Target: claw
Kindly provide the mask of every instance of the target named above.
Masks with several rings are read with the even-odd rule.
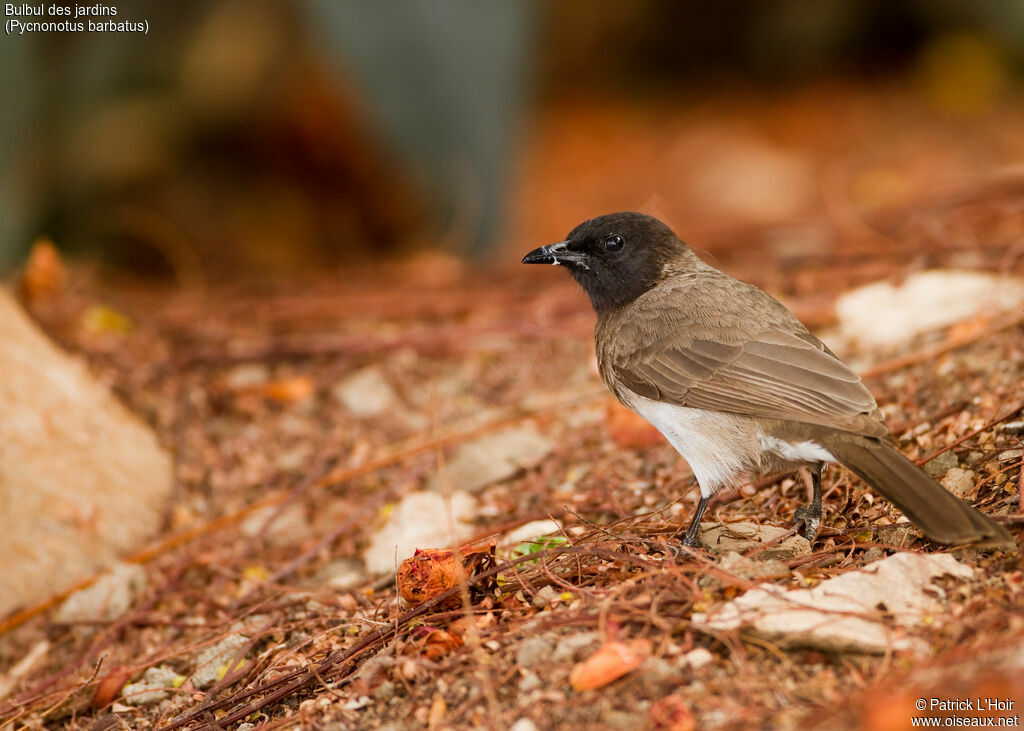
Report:
[[[822,514],[820,506],[815,510],[813,505],[802,505],[795,510],[793,523],[796,525],[802,523],[804,527],[803,534],[808,541],[813,542],[820,528],[822,518]]]
[[[677,561],[694,557],[692,551],[687,549],[698,549],[701,547],[697,541],[690,542],[685,538],[681,541],[682,547],[679,547],[671,545],[666,546],[673,559]]]

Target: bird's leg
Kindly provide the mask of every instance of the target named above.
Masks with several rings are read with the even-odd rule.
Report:
[[[813,542],[821,525],[822,513],[821,477],[824,465],[821,461],[809,466],[812,482],[813,497],[811,504],[799,506],[794,513],[794,524],[802,523],[804,528],[803,533],[807,540]]]
[[[707,508],[710,499],[702,494],[692,519],[682,541],[683,545],[690,547],[697,547],[697,536],[700,522]]]

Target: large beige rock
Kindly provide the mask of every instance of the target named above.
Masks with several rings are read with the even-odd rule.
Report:
[[[0,583],[0,614],[46,598],[115,563],[118,558],[152,536],[159,527],[172,484],[171,460],[158,444],[152,432],[91,377],[83,365],[59,349],[31,322],[15,300],[0,288]]]
[[[910,631],[941,609],[944,591],[932,583],[942,575],[967,580],[975,578],[977,571],[948,554],[923,554],[901,552],[863,567],[828,579],[810,589],[786,590],[774,584],[764,583],[734,600],[711,608],[707,613],[694,613],[692,621],[716,631],[737,630],[766,639],[780,647],[807,647],[829,651],[880,654],[895,650],[925,651],[929,645]]]

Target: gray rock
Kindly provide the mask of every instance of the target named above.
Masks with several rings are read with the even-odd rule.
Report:
[[[923,465],[924,471],[930,476],[937,479],[949,470],[958,466],[958,460],[952,449],[937,456]]]
[[[208,648],[200,653],[195,660],[194,669],[191,679],[194,686],[200,689],[205,689],[233,670],[238,662],[243,662],[244,658],[238,656],[239,651],[250,642],[248,638],[241,634],[234,634],[226,637],[214,646]]]
[[[348,558],[340,558],[325,564],[317,573],[317,583],[327,584],[333,588],[342,589],[348,589],[364,583],[367,579],[366,571],[362,562],[356,559]]]
[[[550,661],[553,648],[551,641],[543,637],[532,637],[526,639],[521,643],[516,655],[517,663],[522,667],[527,668],[539,666]]]
[[[734,551],[730,551],[723,556],[719,563],[719,567],[729,573],[741,578],[753,580],[763,580],[787,577],[791,574],[790,569],[782,562],[774,559],[758,560],[746,557]]]
[[[454,454],[448,465],[448,478],[453,489],[463,490],[474,493],[489,485],[509,478],[520,470],[535,466],[554,449],[554,441],[541,434],[533,425],[525,425],[493,433],[462,445]],[[435,479],[434,488],[439,489],[439,482]]]
[[[538,590],[532,600],[533,605],[538,609],[542,609],[550,604],[558,598],[559,592],[550,585],[547,585]]]
[[[151,705],[161,702],[170,695],[170,689],[178,687],[184,679],[172,669],[166,666],[149,667],[145,672],[142,681],[136,683],[126,684],[122,690],[122,695],[126,703],[138,706]]]
[[[272,546],[285,547],[297,544],[310,536],[310,525],[304,505],[293,503],[284,507],[272,505],[259,509],[244,520],[241,526],[242,533],[248,537],[259,537],[265,540]]]
[[[556,646],[551,658],[552,662],[556,663],[575,662],[587,651],[597,647],[600,643],[599,633],[591,631],[579,633],[562,638]]]
[[[885,557],[886,553],[884,549],[876,546],[872,546],[865,551],[862,557],[862,560],[865,565],[872,563]]]
[[[121,563],[115,566],[90,586],[80,590],[69,596],[54,614],[53,621],[59,623],[96,620],[113,620],[123,615],[131,606],[147,586],[147,576],[145,570],[138,565]]]
[[[388,680],[384,680],[374,689],[372,694],[375,699],[382,702],[389,701],[395,694],[395,684]]]
[[[336,400],[355,416],[363,418],[379,416],[390,411],[397,411],[400,407],[399,399],[391,385],[377,367],[368,367],[350,374],[332,388],[332,394]]]
[[[879,543],[900,547],[907,545],[915,539],[916,535],[912,525],[907,520],[888,525],[882,525],[874,526],[872,530],[874,540]]]
[[[955,467],[948,470],[945,475],[941,480],[941,484],[954,495],[961,499],[966,498],[973,490],[975,485],[976,475],[974,471]]]
[[[636,671],[635,677],[641,686],[659,695],[669,692],[673,687],[678,685],[682,679],[678,669],[664,659],[649,656]]]
[[[536,673],[528,671],[524,671],[523,675],[518,684],[518,689],[521,694],[527,694],[542,686],[542,680]]]
[[[699,540],[706,548],[717,553],[737,552],[744,553],[767,543],[788,532],[786,528],[749,522],[728,523],[730,524],[708,523],[702,525],[699,534]],[[802,536],[797,534],[786,538],[756,554],[758,559],[784,559],[811,553],[810,543]]]
[[[822,582],[814,588],[786,590],[772,584],[764,584],[727,603],[716,606],[706,614],[694,614],[691,621],[722,631],[739,629],[783,646],[799,646],[841,652],[883,653],[894,650],[926,651],[927,645],[923,641],[908,635],[901,630],[918,624],[939,606],[944,591],[933,583],[936,578],[947,575],[962,579],[972,579],[978,572],[947,554],[921,554],[903,551],[856,571],[850,571]]]

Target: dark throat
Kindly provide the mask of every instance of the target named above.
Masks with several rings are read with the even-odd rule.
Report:
[[[589,297],[594,310],[599,316],[623,307],[653,288],[661,278],[661,267],[628,267],[614,271],[597,264],[588,269],[577,266],[568,267],[570,272]]]

